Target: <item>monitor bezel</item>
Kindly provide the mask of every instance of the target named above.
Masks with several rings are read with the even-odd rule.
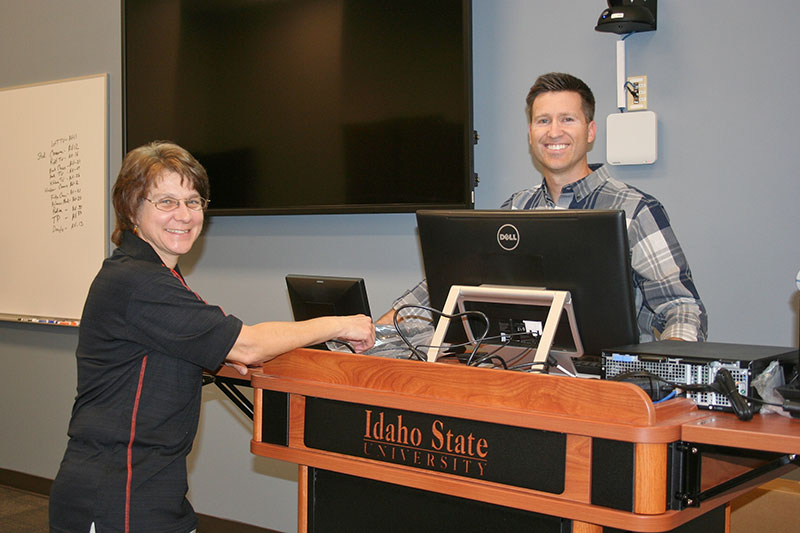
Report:
[[[508,285],[570,291],[584,351],[588,355],[599,356],[605,347],[638,342],[639,334],[634,305],[635,293],[625,214],[622,210],[421,210],[417,212],[419,235],[432,308],[442,309],[451,285]],[[500,248],[498,230],[509,223],[519,226],[519,243],[512,252]],[[548,263],[529,268],[518,263],[527,257],[531,266],[533,253],[546,254],[535,259]],[[514,264],[514,281],[510,284],[506,269]],[[566,282],[558,276],[576,278]],[[557,270],[552,262],[562,262]]]
[[[323,316],[363,314],[367,316],[371,316],[365,282],[363,278],[353,277],[322,276],[295,274],[288,274],[285,279],[293,316],[296,321],[307,320]],[[311,310],[320,305],[330,305],[334,310],[329,313],[321,313]]]

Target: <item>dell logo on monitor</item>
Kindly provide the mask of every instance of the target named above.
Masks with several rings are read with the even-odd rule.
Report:
[[[512,251],[518,246],[520,238],[519,232],[515,226],[511,224],[505,224],[498,229],[497,236],[497,241],[501,248],[507,251]]]

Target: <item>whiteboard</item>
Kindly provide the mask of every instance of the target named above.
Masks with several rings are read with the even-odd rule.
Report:
[[[0,90],[0,319],[50,324],[77,325],[89,286],[106,255],[107,95],[107,74],[102,74]]]

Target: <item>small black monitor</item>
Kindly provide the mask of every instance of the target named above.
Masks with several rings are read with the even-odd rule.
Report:
[[[361,278],[299,275],[291,274],[285,277],[294,319],[298,321],[311,319],[323,316],[363,314],[371,317],[365,283]]]
[[[604,348],[639,341],[634,305],[634,291],[625,216],[623,211],[607,210],[423,210],[416,212],[425,271],[429,287],[431,307],[442,310],[452,285],[478,286],[485,285],[517,286],[569,291],[581,340],[585,354],[599,356]],[[536,319],[531,314],[540,313],[545,317],[547,310],[540,307],[520,308],[505,306],[478,308],[490,317],[490,334],[497,334],[497,324]],[[566,321],[562,320],[552,348],[568,349],[572,339]]]

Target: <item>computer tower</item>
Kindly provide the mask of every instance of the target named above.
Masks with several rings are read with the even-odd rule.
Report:
[[[731,373],[741,396],[759,397],[752,385],[754,379],[773,361],[778,360],[785,376],[789,376],[798,361],[798,349],[790,347],[764,346],[706,342],[657,341],[616,347],[603,351],[601,376],[606,380],[630,371],[647,371],[669,382],[684,385],[713,383],[717,373],[723,367]],[[714,410],[731,411],[731,403],[726,396],[713,392],[687,392],[687,396],[695,401],[699,408]]]

